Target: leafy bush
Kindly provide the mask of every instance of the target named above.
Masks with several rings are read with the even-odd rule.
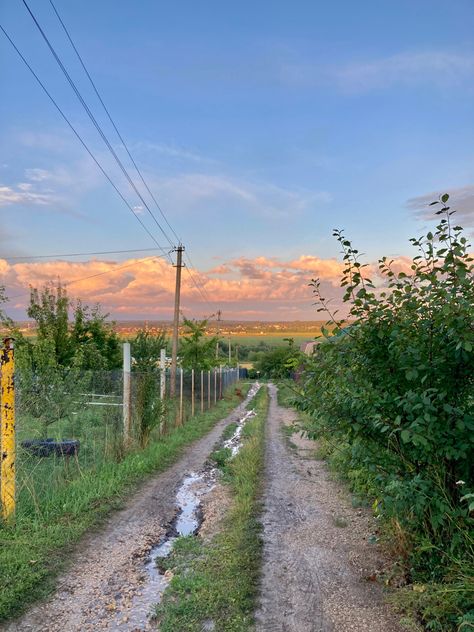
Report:
[[[396,263],[383,258],[378,263],[383,285],[368,278],[358,252],[339,230],[333,233],[341,245],[345,266],[341,286],[345,288],[344,301],[349,304],[351,324],[348,328],[331,312],[317,280],[311,282],[322,309],[329,313],[332,332],[325,331],[327,340],[319,345],[304,374],[304,397],[299,403],[312,417],[310,432],[315,436],[324,435],[336,444],[333,454],[344,444],[345,458],[339,463],[356,487],[375,496],[377,513],[398,526],[393,535],[411,543],[397,548],[406,556],[407,581],[462,586],[466,589],[450,592],[450,607],[446,609],[439,600],[437,612],[432,597],[424,610],[420,599],[421,619],[433,630],[455,629],[474,602],[472,589],[467,591],[467,578],[473,569],[474,547],[472,536],[473,521],[469,503],[474,487],[472,459],[474,452],[474,303],[473,259],[469,254],[470,246],[461,227],[452,225],[452,212],[447,205],[448,195],[441,197],[440,221],[435,232],[411,241],[418,250],[408,272],[396,271]]]

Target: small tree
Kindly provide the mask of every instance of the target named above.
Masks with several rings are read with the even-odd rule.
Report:
[[[51,283],[44,286],[42,290],[30,286],[30,304],[27,310],[27,315],[36,321],[38,341],[48,341],[52,346],[50,350],[55,356],[59,365],[68,365],[75,353],[70,339],[68,321],[69,299],[65,288],[59,282],[55,285]]]
[[[216,352],[216,345],[219,339],[218,336],[207,337],[206,332],[208,323],[208,319],[200,320],[192,320],[185,318],[183,320],[185,326],[186,332],[180,341],[180,349],[179,353],[182,367],[185,368],[199,370],[207,370],[215,366],[219,363],[215,356]]]
[[[146,446],[149,441],[151,433],[162,421],[164,413],[164,404],[159,397],[159,362],[161,349],[166,348],[167,344],[166,334],[162,330],[157,336],[145,330],[140,330],[131,342],[133,361],[132,369],[134,377],[134,392],[136,424],[138,432],[138,439],[142,447]]]

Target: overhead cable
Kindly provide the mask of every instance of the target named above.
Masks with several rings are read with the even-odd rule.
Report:
[[[44,84],[18,48],[2,25],[0,23],[0,29],[3,33],[33,76],[60,114],[74,134],[108,181],[136,219],[161,251],[165,252],[163,248],[158,242],[155,237],[136,213],[131,205],[118,188],[80,135]],[[166,255],[171,259],[168,252]]]
[[[137,172],[142,182],[155,204],[164,220],[176,239],[179,244],[180,239],[169,222],[165,214],[153,193],[147,183],[143,175],[131,153],[128,146],[118,128],[105,103],[80,54],[72,38],[53,1],[49,0],[52,7],[76,55],[83,69],[91,84],[93,89],[124,148]]]
[[[127,180],[152,218],[158,228],[170,245],[173,246],[173,242],[158,221],[142,195],[108,139],[86,102],[74,81],[67,70],[36,17],[25,0],[22,1],[34,22],[49,49],[64,75],[97,131],[101,137]]]

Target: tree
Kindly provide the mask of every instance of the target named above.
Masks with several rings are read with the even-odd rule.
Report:
[[[263,376],[277,379],[281,379],[290,377],[297,367],[303,363],[304,356],[297,348],[294,343],[294,339],[290,338],[283,339],[288,343],[286,346],[280,346],[265,353],[260,353],[258,358],[254,363],[255,370],[259,371]]]
[[[91,308],[78,300],[74,302],[70,300],[64,287],[59,284],[48,284],[40,290],[30,287],[30,304],[27,311],[28,316],[36,321],[38,342],[43,341],[47,342],[59,365],[64,366],[74,365],[84,370],[109,370],[120,367],[121,361],[120,341],[111,324],[106,322],[108,315],[102,313],[98,304]],[[69,313],[72,307],[73,321],[69,322]]]
[[[50,350],[55,356],[60,365],[67,365],[71,362],[74,352],[69,333],[69,321],[68,316],[69,300],[65,289],[58,281],[57,285],[50,283],[44,286],[42,290],[30,286],[30,304],[27,310],[27,315],[36,321],[38,341],[48,341],[53,346]]]
[[[163,419],[164,411],[164,404],[159,397],[159,364],[161,349],[166,348],[167,344],[166,334],[162,330],[157,336],[145,330],[139,330],[131,343],[131,348],[133,360],[132,368],[134,384],[135,398],[134,406],[135,420],[139,442],[142,447],[146,446],[149,441],[153,429],[160,425]]]
[[[215,366],[218,362],[215,357],[216,344],[219,340],[218,336],[207,337],[206,332],[208,323],[208,319],[200,320],[192,320],[185,318],[183,320],[186,330],[185,335],[181,338],[179,354],[182,367],[198,370],[207,370]]]
[[[81,360],[80,364],[83,369],[100,369],[109,370],[120,367],[122,357],[120,340],[111,323],[105,322],[109,314],[102,314],[99,305],[90,308],[77,299],[74,309],[73,322],[70,337],[72,347],[75,355],[81,354]]]

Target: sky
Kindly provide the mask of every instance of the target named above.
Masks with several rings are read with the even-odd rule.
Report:
[[[408,241],[434,225],[427,204],[442,193],[449,192],[460,223],[472,234],[474,223],[474,9],[473,0],[323,1],[271,1],[227,3],[215,0],[162,2],[111,0],[53,1],[148,185],[189,257],[183,277],[182,307],[188,317],[199,317],[222,310],[224,319],[303,320],[319,319],[308,282],[314,277],[322,278],[324,292],[339,304],[340,252],[332,228],[343,228],[371,265],[385,254],[405,262],[414,254]],[[160,250],[118,254],[31,259],[39,255],[143,249],[170,245],[116,164],[49,51],[22,0],[0,1],[0,22],[127,201],[128,208],[71,131],[0,31],[0,280],[11,298],[6,311],[16,318],[24,317],[29,287],[60,279],[72,295],[92,304],[98,300],[114,319],[172,317],[175,269]],[[177,241],[139,179],[83,71],[48,0],[26,0],[137,187],[174,245]]]

